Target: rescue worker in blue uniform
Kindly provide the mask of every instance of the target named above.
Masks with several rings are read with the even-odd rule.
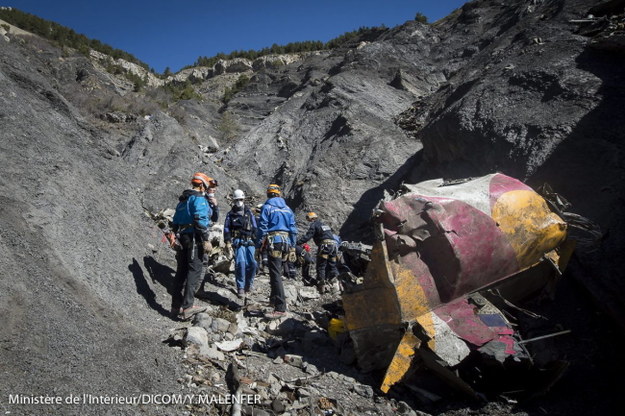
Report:
[[[261,210],[257,236],[257,247],[265,247],[268,253],[269,261],[270,287],[271,285],[270,302],[275,310],[264,315],[269,319],[276,319],[286,316],[286,302],[282,278],[283,264],[292,250],[294,255],[297,234],[297,228],[294,214],[281,196],[280,186],[271,183],[267,189],[267,199]]]
[[[242,190],[238,189],[233,192],[233,198],[234,204],[232,208],[226,216],[224,224],[224,239],[227,251],[234,250],[235,268],[235,277],[238,297],[242,297],[252,290],[257,267],[257,263],[255,259],[255,243],[257,224],[254,216],[250,209],[244,204],[245,195]]]
[[[171,312],[173,317],[179,316],[183,319],[189,319],[197,313],[205,311],[205,307],[194,306],[194,294],[202,277],[204,252],[210,252],[209,230],[212,213],[205,195],[210,186],[211,179],[203,173],[199,172],[194,174],[191,181],[192,189],[185,190],[179,199],[173,219],[172,231],[176,234],[179,244],[179,249],[176,255],[177,265],[172,298]]]
[[[327,280],[326,277],[326,268],[330,269],[330,275],[339,275],[336,271],[336,264],[338,252],[338,246],[331,227],[326,225],[319,220],[318,215],[313,212],[306,213],[306,218],[310,223],[308,232],[297,240],[297,246],[307,242],[312,238],[317,247],[316,269],[317,273],[317,284],[320,292],[325,292]]]

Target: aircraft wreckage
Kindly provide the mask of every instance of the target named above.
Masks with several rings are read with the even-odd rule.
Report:
[[[506,306],[551,288],[564,269],[574,248],[574,242],[567,238],[567,224],[542,196],[518,180],[498,173],[461,182],[446,183],[442,180],[433,180],[414,185],[406,185],[401,196],[381,202],[374,215],[377,237],[363,281],[344,293],[345,325],[353,344],[359,366],[364,371],[381,370],[385,372],[380,388],[385,393],[394,385],[423,370],[440,381],[474,397],[483,392],[485,382],[498,383],[500,378],[534,377],[532,382],[546,390],[560,375],[568,364],[558,361],[550,369],[536,368],[521,336],[505,310]],[[516,383],[503,382],[500,387],[512,385]]]

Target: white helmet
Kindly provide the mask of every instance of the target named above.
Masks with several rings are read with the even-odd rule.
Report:
[[[243,191],[239,189],[234,190],[234,191],[232,195],[232,199],[235,200],[241,200],[245,199],[245,195]]]

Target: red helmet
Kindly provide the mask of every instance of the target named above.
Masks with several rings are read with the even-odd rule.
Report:
[[[309,244],[305,243],[303,245],[302,243],[302,247],[306,252],[310,252],[311,248]]]

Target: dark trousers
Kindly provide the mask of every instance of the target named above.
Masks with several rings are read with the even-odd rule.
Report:
[[[297,267],[295,263],[288,261],[284,261],[283,268],[284,266],[284,275],[288,278],[293,280],[297,278]]]
[[[334,244],[322,244],[318,250],[318,255],[316,261],[317,279],[317,283],[321,283],[327,280],[326,277],[326,271],[329,271],[329,277],[332,278],[339,274],[336,267],[337,255],[337,246]]]
[[[286,303],[282,279],[283,265],[283,260],[289,247],[284,243],[273,243],[273,249],[269,247],[269,264],[268,264],[270,279],[270,286],[271,290],[270,295],[270,302],[276,311],[286,312]]]
[[[203,248],[202,244],[198,238],[194,238],[193,234],[181,234],[180,241],[182,248],[176,253],[177,267],[174,283],[172,299],[172,310],[177,310],[180,308],[186,309],[194,305],[194,295],[197,288],[202,279],[203,260]]]

